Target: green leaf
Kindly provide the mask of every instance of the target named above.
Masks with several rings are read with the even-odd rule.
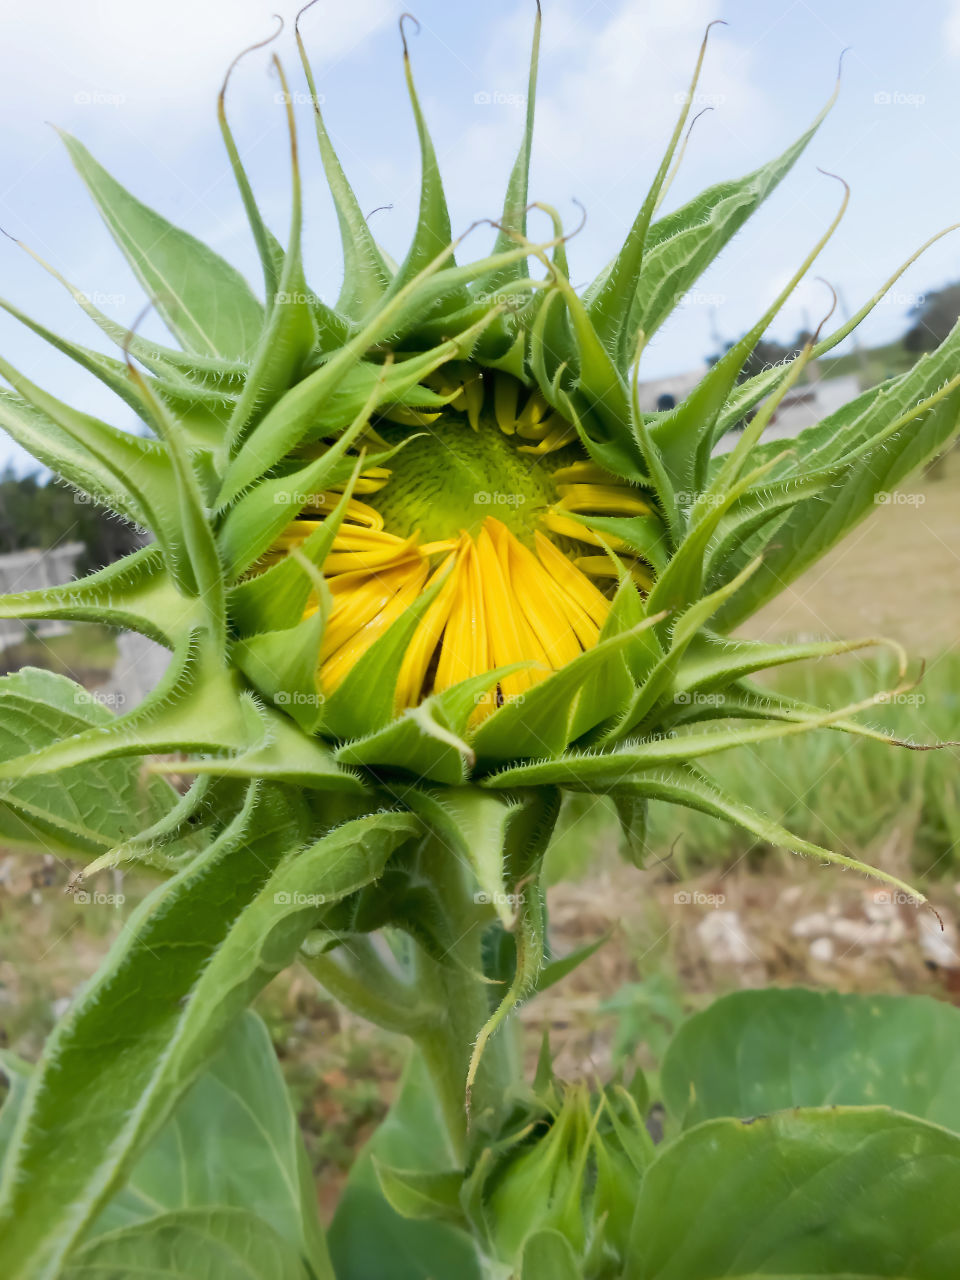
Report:
[[[0,1246],[10,1280],[49,1280],[106,1203],[140,1151],[222,1043],[222,1036],[255,993],[294,957],[304,937],[318,921],[325,907],[377,878],[390,854],[418,829],[410,815],[383,813],[346,823],[303,850],[307,813],[293,794],[265,786],[259,804],[255,786],[248,789],[245,806],[219,839],[180,874],[159,888],[136,911],[99,972],[54,1031],[33,1078],[0,1187]]]
[[[960,1132],[960,1096],[955,1086],[960,1063],[960,1010],[927,997],[843,994],[800,989],[740,991],[720,999],[682,1025],[667,1051],[660,1075],[669,1115],[685,1127],[722,1116],[750,1117],[795,1107],[885,1105]]]
[[[509,179],[494,250],[499,252],[509,249],[514,242],[509,232],[515,232],[522,236],[527,235],[527,209],[529,197],[529,176],[531,160],[542,20],[540,6],[538,2],[531,55],[523,139]],[[488,289],[497,289],[510,280],[521,278],[527,274],[526,264],[518,263],[488,284]]]
[[[265,1221],[245,1211],[220,1207],[182,1210],[154,1217],[144,1223],[99,1237],[77,1252],[61,1274],[64,1280],[128,1280],[135,1275],[139,1280],[312,1280],[313,1273],[307,1269],[299,1253]]]
[[[926,413],[921,421],[906,425],[891,438],[883,439],[839,468],[828,503],[813,498],[798,505],[776,526],[776,535],[765,554],[763,564],[751,583],[718,614],[718,625],[727,630],[781,591],[876,508],[878,495],[893,492],[904,479],[947,446],[960,429],[960,391],[955,391]]]
[[[318,94],[313,74],[300,33],[298,15],[295,31],[299,54],[312,99],[317,139],[327,180],[335,206],[340,230],[344,261],[344,280],[335,310],[357,320],[380,300],[388,287],[391,275],[348,181],[329,137],[320,108],[323,96]]]
[[[650,227],[629,320],[627,347],[632,349],[642,331],[645,344],[668,316],[674,312],[683,296],[788,173],[813,137],[829,108],[829,104],[809,129],[779,157],[740,179],[719,183],[703,191],[690,202],[657,221]]]
[[[960,1231],[954,1206],[960,1193],[960,1138],[944,1129],[879,1108],[794,1111],[745,1123],[734,1119],[714,1120],[698,1126],[661,1150],[642,1182],[624,1280],[811,1280],[818,1276],[840,1280],[944,1280],[955,1273]]]
[[[435,150],[416,91],[405,31],[401,17],[401,32],[404,49],[404,71],[419,140],[421,156],[421,189],[419,209],[412,243],[405,259],[391,283],[391,290],[396,292],[412,279],[451,243],[452,235],[448,210]],[[455,310],[469,301],[469,295],[465,286],[444,299],[444,311]]]
[[[550,1229],[543,1229],[531,1235],[524,1245],[520,1275],[520,1280],[582,1280],[583,1273],[571,1246],[565,1237],[558,1232]]]
[[[451,1168],[451,1156],[430,1080],[419,1054],[414,1054],[408,1063],[398,1095],[388,1115],[354,1165],[327,1236],[337,1280],[454,1280],[480,1280],[481,1272],[472,1240],[465,1234],[445,1222],[410,1220],[399,1215],[389,1204],[380,1187],[374,1161],[386,1166],[430,1173]]]
[[[399,1170],[381,1163],[374,1158],[374,1164],[381,1189],[391,1207],[404,1218],[417,1220],[446,1221],[463,1228],[467,1228],[467,1222],[460,1204],[460,1192],[463,1182],[463,1173],[459,1171],[428,1172],[417,1170]]]
[[[649,618],[628,630],[609,635],[520,696],[510,699],[480,725],[471,742],[478,759],[487,762],[532,758],[556,757],[573,741],[622,708],[632,691],[633,683],[626,662],[640,635],[655,624],[658,618]]]
[[[6,1080],[6,1093],[0,1111],[0,1172],[11,1142],[11,1138],[21,1111],[29,1082],[30,1065],[8,1051],[0,1051],[0,1075]]]
[[[416,707],[408,710],[384,728],[366,737],[348,741],[336,751],[336,760],[343,765],[361,766],[376,770],[386,767],[415,774],[419,779],[438,782],[454,787],[466,783],[475,758],[472,749],[445,724],[442,709],[436,698],[430,698]]]
[[[61,134],[73,162],[108,227],[146,291],[171,330],[187,349],[206,355],[228,358],[243,358],[256,344],[263,322],[263,309],[240,274],[206,245],[170,223],[136,199],[103,169],[81,143],[66,133]]]
[[[182,1100],[135,1166],[126,1184],[92,1226],[90,1237],[143,1223],[160,1212],[218,1206],[246,1211],[271,1226],[284,1241],[308,1258],[317,1275],[331,1273],[317,1217],[316,1197],[312,1177],[304,1178],[307,1158],[297,1121],[268,1031],[260,1018],[248,1011],[228,1032],[220,1051]]]
[[[139,762],[127,759],[98,761],[63,769],[59,773],[31,776],[28,770],[15,779],[0,784],[0,804],[4,813],[12,813],[26,823],[41,843],[49,836],[61,847],[85,858],[112,848],[163,817],[177,802],[177,794],[165,781],[143,777]],[[9,760],[42,748],[78,732],[113,724],[113,713],[81,686],[63,676],[31,667],[0,678],[0,760]]]

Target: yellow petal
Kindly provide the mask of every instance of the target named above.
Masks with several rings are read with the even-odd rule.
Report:
[[[415,632],[404,658],[397,687],[396,700],[398,710],[408,706],[416,706],[425,691],[424,687],[431,662],[444,632],[456,588],[456,572],[454,568],[456,556],[451,554],[438,568],[427,584],[444,573],[448,574],[437,595],[428,607]]]
[[[379,610],[358,628],[352,629],[348,639],[324,662],[323,652],[329,652],[327,638],[334,616],[332,614],[324,635],[320,672],[321,686],[326,692],[335,689],[372,644],[384,634],[396,619],[414,603],[420,593],[429,571],[427,561],[417,560],[404,567],[406,575],[400,586]]]

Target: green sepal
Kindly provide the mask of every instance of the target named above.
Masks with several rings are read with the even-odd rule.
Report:
[[[646,344],[666,318],[676,309],[678,298],[686,293],[745,223],[776,188],[809,144],[833,103],[835,94],[807,131],[777,158],[740,179],[719,183],[706,189],[692,200],[651,225],[646,241],[625,337],[625,350],[632,351],[641,333]]]
[[[282,396],[289,386],[296,382],[305,361],[316,344],[317,336],[313,307],[304,275],[301,252],[302,226],[302,194],[295,123],[291,98],[280,62],[274,57],[274,66],[283,86],[291,155],[291,216],[288,245],[284,255],[276,292],[271,301],[268,315],[252,357],[250,370],[244,388],[227,427],[225,446],[230,450],[242,438],[254,416],[259,416]]]
[[[339,766],[330,748],[316,737],[306,734],[281,710],[260,705],[256,707],[256,736],[251,734],[252,744],[232,754],[216,754],[173,762],[158,762],[150,766],[154,772],[255,780],[259,778],[310,789],[360,795],[366,790],[360,779],[347,769]]]
[[[688,647],[722,606],[759,568],[760,561],[754,561],[735,578],[715,592],[699,600],[675,619],[671,619],[668,650],[637,689],[626,708],[615,730],[606,735],[603,740],[604,744],[618,740],[639,731],[656,710],[663,699],[674,695],[676,674],[680,663]]]
[[[627,517],[591,516],[575,512],[562,512],[565,516],[606,537],[622,540],[630,550],[648,562],[657,573],[662,573],[668,565],[669,554],[663,520],[656,514]]]
[[[638,635],[655,624],[656,619],[644,619],[639,625],[619,634],[609,636],[518,697],[508,701],[482,723],[470,740],[479,762],[487,763],[520,758],[556,757],[574,740],[594,726],[622,709],[633,690],[633,682],[621,658],[632,649]],[[590,681],[591,693],[603,695],[585,703],[584,694]]]
[[[391,1207],[403,1217],[410,1219],[444,1221],[467,1231],[469,1225],[461,1207],[459,1198],[464,1174],[460,1171],[431,1172],[416,1170],[400,1170],[387,1165],[374,1157],[373,1162],[380,1188]]]
[[[672,177],[671,164],[680,142],[699,79],[711,27],[710,23],[704,35],[688,92],[682,96],[682,108],[665,152],[646,196],[621,249],[589,291],[588,315],[605,347],[614,354],[621,366],[625,364],[630,354],[629,327],[630,314],[637,292],[652,219]]]
[[[179,642],[173,658],[159,683],[133,711],[114,719],[110,723],[94,727],[0,763],[0,780],[16,779],[25,771],[38,775],[117,756],[200,751],[245,750],[265,736],[264,721],[251,695],[241,689],[235,673],[227,672],[201,636],[191,634]]]
[[[732,393],[745,362],[783,305],[832,235],[844,212],[847,200],[845,196],[838,213],[762,317],[743,338],[728,350],[707,373],[697,386],[676,408],[662,415],[650,428],[650,436],[661,456],[664,467],[677,492],[700,493],[709,465],[717,421],[726,401]]]
[[[404,16],[400,20],[404,51],[404,74],[415,121],[421,153],[421,187],[419,209],[412,242],[407,255],[390,284],[390,293],[396,293],[426,267],[450,244],[452,237],[449,214],[434,146],[427,127],[415,86],[406,35],[403,29]],[[464,285],[444,297],[443,311],[453,311],[469,302],[469,293]],[[455,265],[455,259],[451,256],[451,265]]]
[[[510,232],[527,237],[527,208],[529,196],[529,175],[531,162],[541,34],[542,16],[538,0],[530,62],[524,129],[521,145],[509,178],[494,251],[502,251],[510,248],[514,242]],[[486,287],[496,289],[513,280],[527,276],[525,263],[520,263],[499,273]]]
[[[218,500],[220,506],[228,505],[290,455],[299,445],[341,433],[346,424],[371,417],[380,407],[399,404],[414,408],[435,403],[429,391],[419,387],[422,379],[453,358],[469,355],[480,332],[489,324],[491,316],[489,309],[479,320],[430,351],[393,362],[378,363],[363,359],[367,347],[389,327],[380,318],[398,305],[396,299],[375,316],[364,330],[288,391],[262,418],[227,468]]]
[[[344,263],[344,279],[335,311],[357,321],[379,302],[389,286],[392,274],[383,258],[341,165],[326,129],[320,107],[323,98],[318,94],[313,74],[300,32],[298,15],[295,32],[298,50],[312,100],[317,139],[328,184],[335,206],[340,230]]]
[[[357,459],[353,471],[335,508],[299,546],[299,556],[288,555],[265,571],[242,580],[229,589],[227,597],[228,614],[232,623],[243,636],[293,627],[303,616],[311,594],[317,587],[316,581],[304,567],[304,561],[320,570],[329,553],[351,500],[355,484],[363,465],[363,457]]]
[[[476,898],[478,905],[489,907],[505,925],[511,924],[516,914],[512,890],[507,881],[508,871],[506,849],[510,825],[520,808],[518,803],[485,793],[473,787],[451,787],[439,792],[414,787],[404,801],[449,847],[451,854],[470,866],[479,888]]]
[[[128,555],[103,569],[67,584],[0,596],[0,618],[31,619],[60,619],[101,623],[135,630],[172,648],[180,638],[201,621],[196,603],[180,594],[167,573],[160,548],[154,543]]]
[[[524,1244],[519,1274],[520,1280],[582,1280],[583,1274],[580,1263],[570,1243],[564,1235],[554,1229],[544,1229],[532,1233]]]
[[[203,243],[173,225],[141,203],[112,178],[74,137],[59,131],[72,160],[106,224],[140,282],[172,332],[189,349],[208,356],[243,359],[255,346],[263,325],[263,310],[241,275]]]
[[[475,757],[472,748],[443,721],[442,708],[436,698],[431,698],[414,708],[410,708],[383,728],[367,736],[350,740],[337,749],[336,758],[341,764],[368,769],[376,773],[384,769],[411,773],[422,779],[455,787],[467,783]]]
[[[248,678],[257,690],[282,711],[291,716],[306,734],[310,734],[321,717],[321,698],[317,670],[317,660],[325,624],[324,612],[319,610],[290,628],[260,633],[234,642],[231,649],[231,659]]]

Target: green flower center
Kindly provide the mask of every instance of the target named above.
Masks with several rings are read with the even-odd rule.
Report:
[[[518,452],[518,445],[527,442],[504,434],[490,415],[481,414],[478,431],[472,428],[466,415],[448,409],[407,443],[388,465],[392,475],[384,488],[367,499],[383,517],[386,530],[404,537],[418,530],[426,542],[456,537],[460,532],[477,533],[487,516],[495,516],[525,542],[530,542],[540,513],[558,498],[551,472],[556,467],[556,455],[551,456],[549,468],[542,459]],[[408,432],[385,425],[377,428],[385,438],[396,444]]]

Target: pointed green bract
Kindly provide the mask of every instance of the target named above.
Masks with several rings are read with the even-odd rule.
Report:
[[[241,275],[202,242],[175,227],[130,194],[106,172],[81,143],[65,132],[61,135],[76,168],[128,262],[173,333],[189,350],[213,357],[244,358],[252,350],[261,329],[264,312]]]

